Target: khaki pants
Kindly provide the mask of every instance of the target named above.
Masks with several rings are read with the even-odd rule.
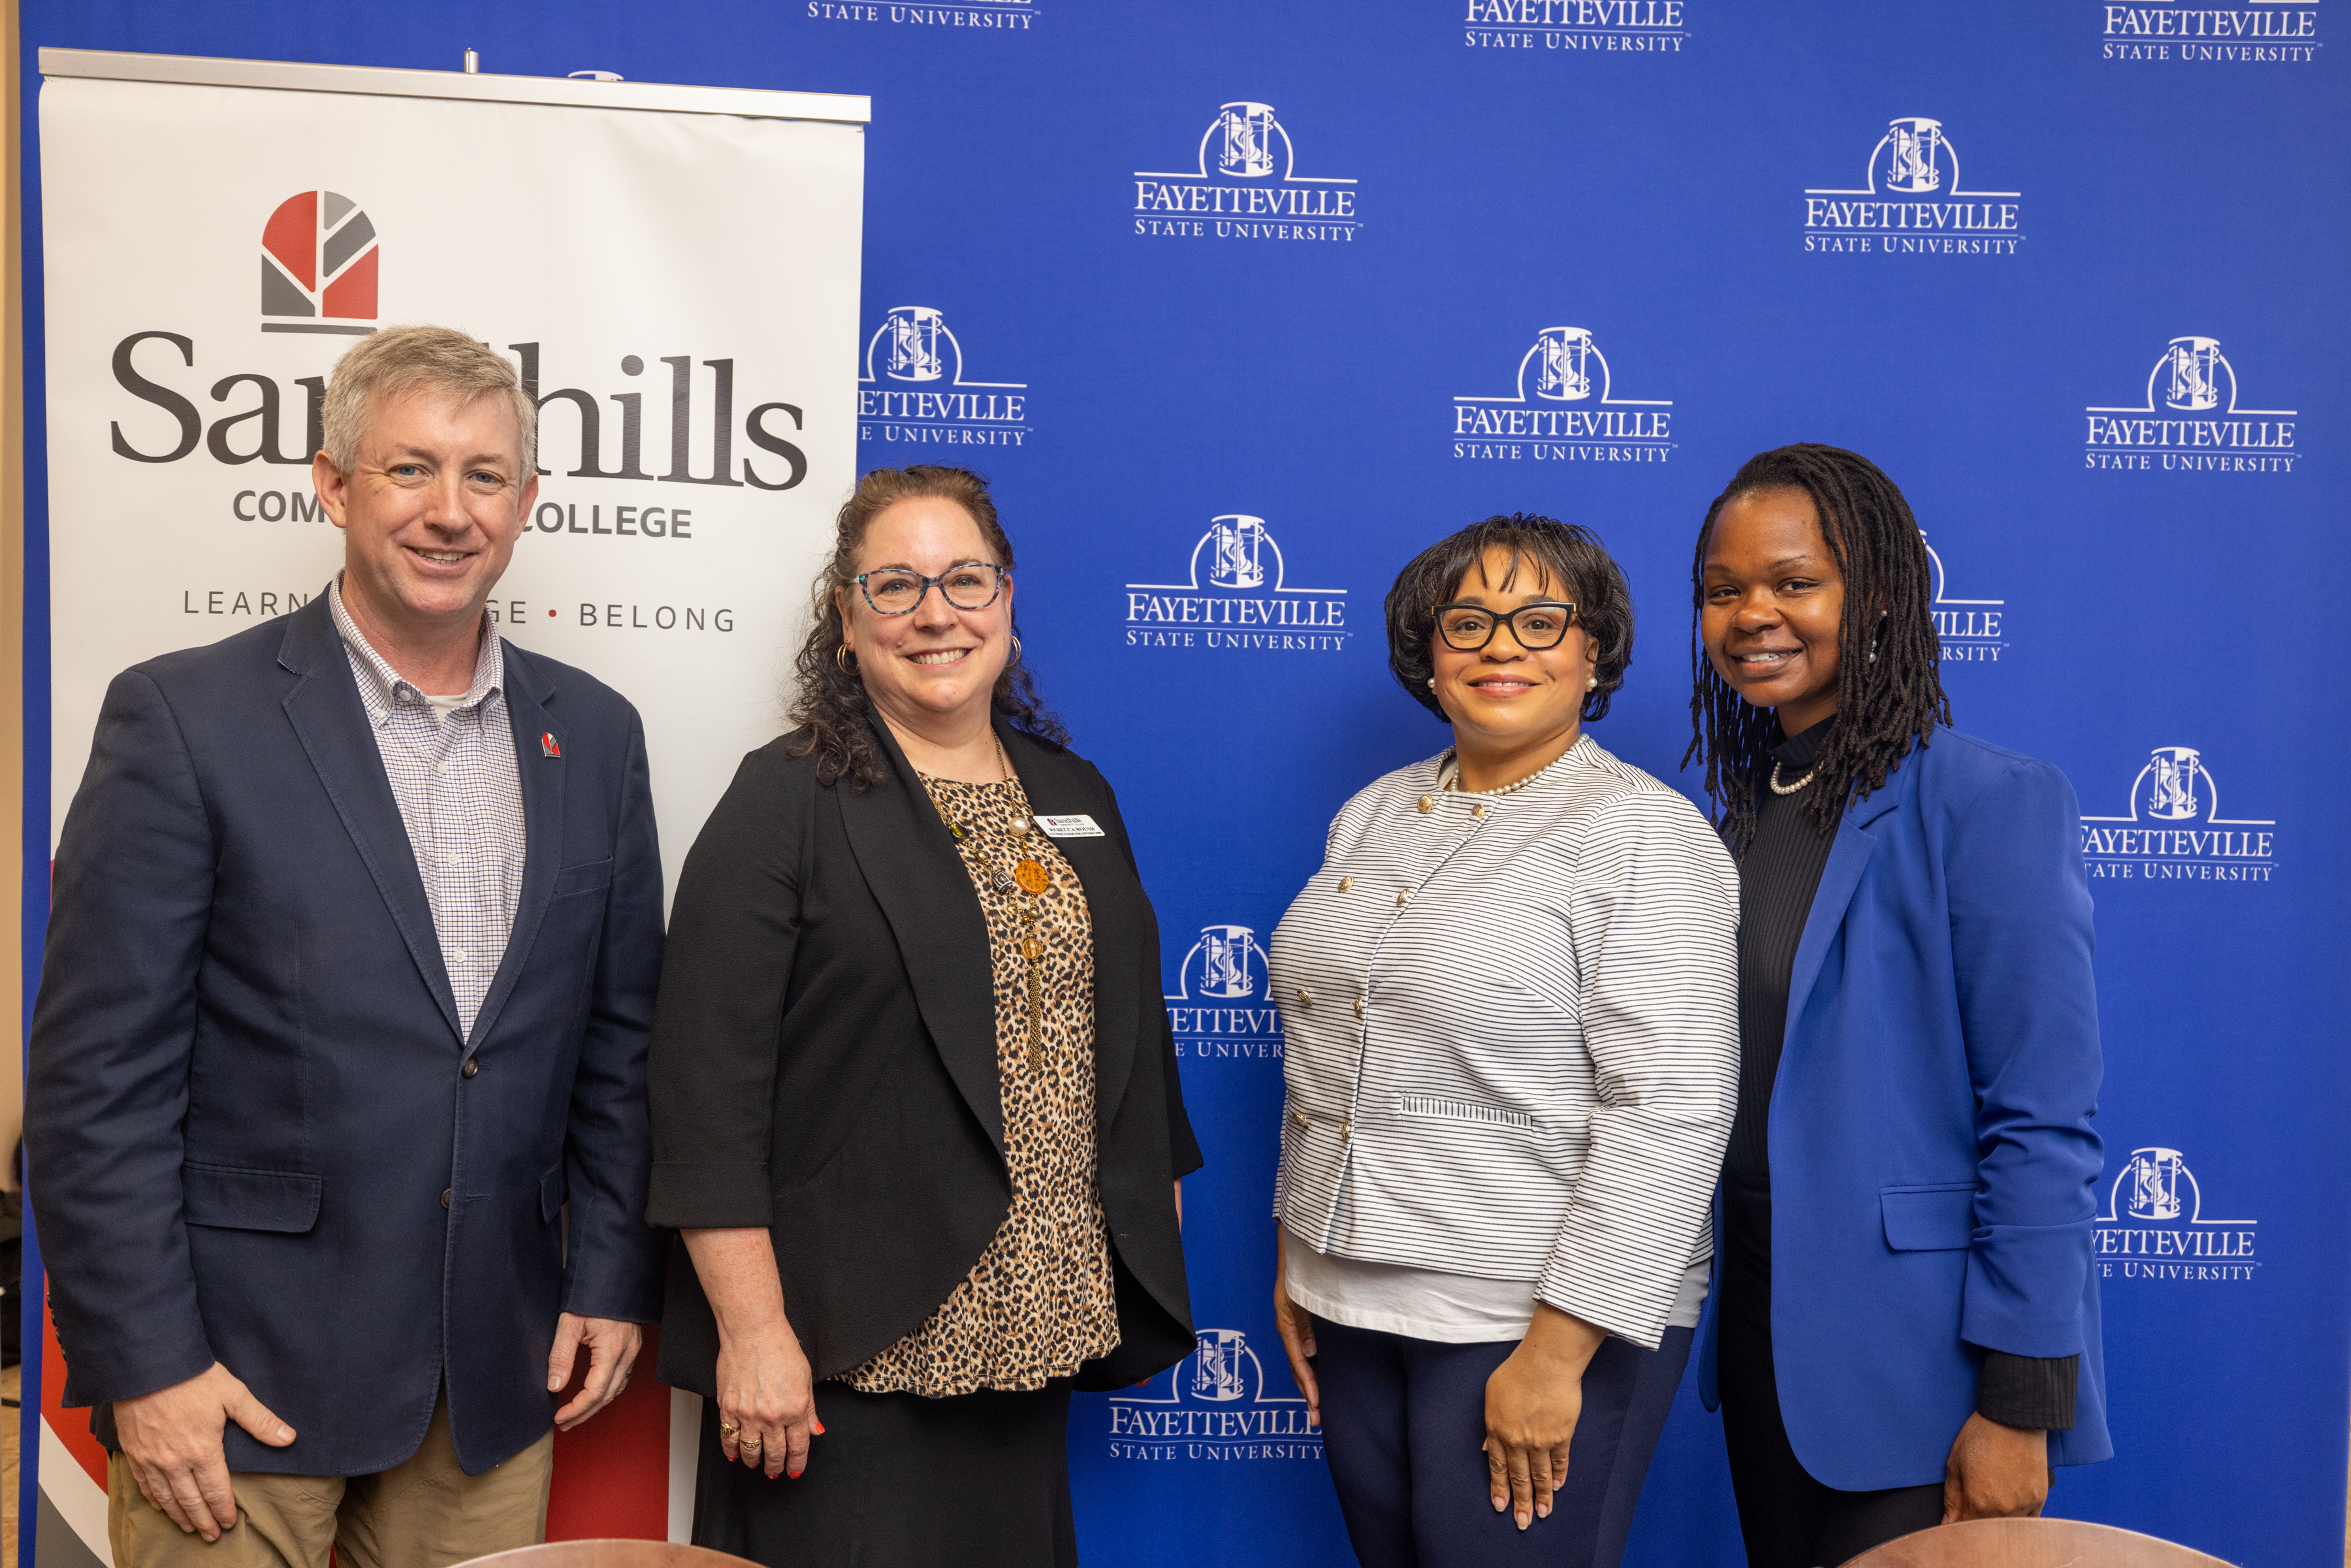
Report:
[[[122,1454],[109,1455],[110,1538],[117,1568],[328,1568],[330,1548],[338,1568],[445,1568],[486,1554],[536,1544],[544,1535],[552,1466],[552,1432],[482,1476],[465,1476],[455,1452],[444,1390],[418,1451],[400,1465],[377,1474],[350,1478],[235,1473],[237,1522],[213,1543],[183,1530],[144,1498]]]

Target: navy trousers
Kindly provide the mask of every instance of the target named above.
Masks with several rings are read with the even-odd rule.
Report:
[[[1518,1343],[1443,1343],[1338,1324],[1314,1319],[1324,1448],[1353,1549],[1364,1568],[1616,1568],[1626,1542],[1644,1480],[1690,1351],[1692,1330],[1669,1329],[1656,1353],[1611,1337],[1595,1354],[1583,1376],[1582,1412],[1573,1438],[1565,1487],[1554,1495],[1552,1512],[1520,1532],[1511,1512],[1492,1510],[1483,1444],[1485,1385]]]

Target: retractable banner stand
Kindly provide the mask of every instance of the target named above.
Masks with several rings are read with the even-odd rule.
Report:
[[[492,610],[503,635],[601,677],[634,701],[645,721],[664,854],[673,873],[743,752],[777,734],[781,685],[835,506],[852,480],[865,99],[44,51],[40,120],[47,328],[52,834],[72,800],[107,682],[131,663],[251,628],[320,595],[342,559],[342,536],[321,516],[309,482],[324,386],[340,354],[380,326],[423,321],[461,328],[510,357],[541,406],[540,493]],[[552,1534],[682,1536],[686,1498],[662,1479],[691,1477],[692,1410],[643,1375],[618,1405],[559,1442]],[[63,1371],[53,1334],[46,1345],[37,1562],[108,1562],[103,1460],[81,1412],[56,1408]]]

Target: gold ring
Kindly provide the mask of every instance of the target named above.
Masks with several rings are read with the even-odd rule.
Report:
[[[763,1446],[762,1440],[755,1437],[738,1439],[738,1450],[748,1452],[759,1451]]]
[[[740,1429],[737,1424],[722,1420],[719,1428],[723,1437],[734,1437]]]

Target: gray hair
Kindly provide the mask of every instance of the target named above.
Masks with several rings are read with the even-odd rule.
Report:
[[[520,439],[522,465],[514,481],[519,488],[536,473],[538,410],[535,401],[523,391],[516,369],[504,358],[465,333],[444,326],[412,325],[389,328],[366,337],[340,357],[323,400],[323,439],[329,457],[340,473],[352,474],[374,396],[423,390],[447,394],[463,405],[484,392],[504,392],[514,410]]]

